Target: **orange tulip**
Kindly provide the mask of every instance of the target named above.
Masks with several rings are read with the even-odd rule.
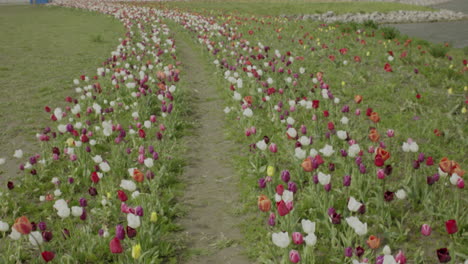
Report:
[[[313,167],[311,159],[307,158],[302,162],[302,164],[301,165],[304,170],[304,171],[309,172],[313,171]]]
[[[244,99],[247,103],[251,105],[253,101],[252,96],[245,96]]]
[[[450,173],[452,169],[452,161],[451,161],[446,157],[444,157],[444,159],[443,157],[439,163],[439,166],[442,171],[448,173]]]
[[[389,152],[384,149],[379,147],[377,150],[377,155],[381,155],[381,156],[383,160],[384,161],[388,160],[391,157]]]
[[[380,136],[377,130],[375,129],[371,129],[370,133],[369,134],[369,139],[374,142],[375,142],[379,141],[380,137]]]
[[[370,118],[374,123],[378,123],[380,120],[380,118],[377,112],[372,112],[370,116]]]
[[[266,212],[270,211],[271,207],[271,202],[266,195],[260,195],[258,198],[258,207],[262,212]]]
[[[355,95],[354,100],[357,104],[361,103],[363,98],[361,95]]]
[[[461,169],[460,165],[456,162],[452,161],[452,173],[455,173],[461,177],[465,174],[465,171]]]
[[[380,238],[377,237],[373,235],[371,235],[367,241],[368,242],[366,242],[371,249],[375,249],[379,248],[380,244]]]
[[[137,182],[143,182],[144,178],[144,174],[140,171],[138,169],[134,169],[133,174],[133,179]]]
[[[27,235],[28,234],[32,231],[32,226],[27,217],[26,216],[22,216],[18,218],[17,218],[14,223],[13,228],[20,233],[23,234]]]

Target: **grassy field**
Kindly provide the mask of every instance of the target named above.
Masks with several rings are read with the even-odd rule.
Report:
[[[123,28],[120,23],[112,18],[97,14],[80,10],[52,7],[22,5],[24,6],[0,6],[0,87],[2,95],[0,101],[0,124],[2,128],[0,134],[0,157],[11,156],[16,148],[31,149],[30,144],[35,141],[33,136],[42,129],[47,119],[47,115],[41,110],[46,105],[63,101],[66,95],[70,94],[72,80],[82,74],[95,74],[94,69],[99,66],[116,44],[117,37],[122,36]]]
[[[285,14],[289,15],[296,14],[324,13],[328,11],[332,11],[338,14],[347,13],[366,13],[378,11],[381,12],[388,12],[400,10],[406,10],[429,11],[433,9],[427,7],[395,3],[391,3],[373,2],[369,3],[361,2],[329,2],[307,1],[262,1],[244,2],[238,1],[234,2],[214,1],[195,1],[191,2],[168,2],[165,6],[173,8],[175,7],[196,12],[210,10],[217,10],[242,14],[277,15]]]

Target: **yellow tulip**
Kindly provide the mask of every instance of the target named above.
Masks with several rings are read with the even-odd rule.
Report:
[[[156,212],[152,212],[151,214],[150,221],[153,222],[157,222],[158,217]]]
[[[464,91],[468,91],[468,86],[464,86]]]
[[[368,51],[367,50],[366,56],[370,56],[370,52]]]
[[[66,144],[67,143],[69,147],[71,147],[75,145],[74,139],[73,138],[69,138],[66,140]]]
[[[453,69],[453,65],[452,63],[449,67],[449,69]]]
[[[343,86],[347,85],[346,84],[346,82],[342,81],[341,84]]]
[[[453,89],[451,88],[448,89],[448,94],[453,94]]]
[[[134,245],[132,248],[132,256],[134,259],[138,259],[141,255],[141,248],[140,244],[136,244],[138,245]]]
[[[106,194],[108,199],[112,198],[111,197],[111,193],[110,192],[106,192],[108,193]]]
[[[463,107],[461,111],[463,114],[467,113],[467,108],[465,107]]]
[[[272,166],[268,166],[267,169],[267,176],[273,177],[271,176],[273,176],[275,172],[275,168]]]

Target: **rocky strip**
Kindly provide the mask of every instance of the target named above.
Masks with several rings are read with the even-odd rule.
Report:
[[[283,15],[283,17],[294,18],[302,20],[311,20],[322,21],[326,23],[341,22],[353,22],[362,23],[366,21],[371,20],[379,24],[398,23],[432,22],[443,21],[451,21],[468,19],[468,15],[461,12],[456,12],[443,9],[435,12],[427,11],[403,11],[403,10],[385,13],[379,12],[367,13],[363,14],[359,13],[347,13],[338,15],[331,11],[321,14],[309,14],[294,16],[289,16]]]
[[[373,2],[392,2],[406,4],[418,5],[425,6],[435,5],[445,3],[450,1],[452,0],[360,0],[358,1]]]

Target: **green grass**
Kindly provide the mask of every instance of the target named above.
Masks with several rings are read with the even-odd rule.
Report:
[[[400,10],[430,11],[434,9],[426,7],[396,3],[391,3],[373,2],[369,3],[363,2],[331,2],[301,1],[286,1],[282,2],[270,1],[262,1],[244,2],[238,1],[234,2],[214,1],[195,1],[191,2],[171,2],[167,3],[167,7],[173,7],[185,9],[197,12],[211,10],[218,10],[226,12],[231,12],[239,14],[278,15],[284,14],[289,15],[300,14],[323,13],[328,11],[332,11],[338,14],[347,13],[366,13],[378,11],[381,12],[388,12]]]
[[[22,5],[24,6],[0,6],[0,22],[2,29],[0,33],[0,90],[2,94],[0,106],[0,124],[2,128],[0,135],[0,145],[3,150],[3,155],[7,155],[14,148],[24,147],[24,140],[34,140],[33,135],[44,127],[44,122],[47,116],[42,110],[45,105],[52,104],[56,106],[58,102],[63,101],[66,95],[74,94],[71,89],[73,79],[83,74],[95,75],[95,70],[106,59],[117,44],[117,38],[123,35],[123,27],[117,20],[100,14],[65,8]]]

